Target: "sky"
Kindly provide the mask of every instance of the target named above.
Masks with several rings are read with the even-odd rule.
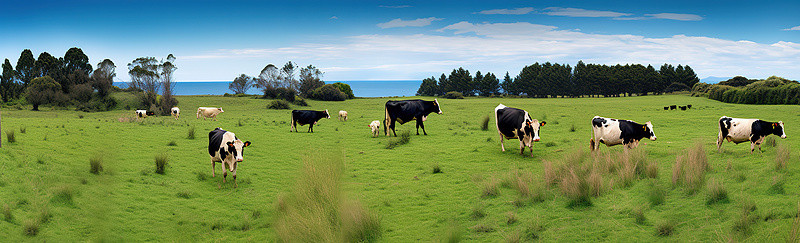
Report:
[[[578,62],[605,64],[651,64],[657,68],[664,63],[690,65],[700,78],[744,76],[750,78],[764,78],[774,75],[800,81],[800,1],[556,1],[540,0],[518,1],[150,1],[37,1],[1,0],[0,6],[0,58],[8,58],[14,66],[23,49],[30,49],[36,58],[42,51],[60,57],[71,47],[79,47],[88,55],[93,66],[108,57],[117,65],[117,81],[129,81],[127,64],[138,57],[155,57],[163,60],[169,53],[176,56],[176,80],[181,81],[230,81],[240,74],[255,76],[269,63],[281,66],[289,60],[303,67],[313,65],[324,72],[323,80],[419,80],[463,67],[471,71],[491,72],[501,76],[508,72],[513,77],[527,64],[550,62],[574,65]]]

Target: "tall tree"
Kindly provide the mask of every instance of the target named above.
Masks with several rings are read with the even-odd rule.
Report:
[[[475,94],[477,92],[479,92],[481,82],[483,81],[483,75],[480,71],[476,71],[475,75],[471,81],[469,85],[470,89],[469,89],[468,93],[464,93],[464,95],[471,96]]]
[[[286,87],[294,90],[299,92],[300,90],[300,85],[296,79],[295,78],[296,71],[297,65],[291,61],[289,61],[280,69],[281,79],[285,86]]]
[[[454,69],[448,77],[447,86],[442,87],[444,92],[456,91],[460,92],[464,95],[469,95],[472,90],[472,86],[471,84],[473,79],[468,70],[466,70],[462,67],[457,68],[459,69]]]
[[[416,95],[421,96],[439,96],[441,92],[436,80],[433,76],[429,78],[427,78],[422,80],[422,83],[419,88],[416,94]]]
[[[18,98],[20,93],[20,87],[16,81],[15,72],[9,60],[10,59],[6,59],[2,65],[2,75],[0,75],[0,94],[3,102],[8,102],[9,100]]]
[[[243,94],[252,86],[253,82],[253,78],[245,74],[241,74],[241,75],[235,78],[229,85],[229,89],[233,91],[236,94]]]
[[[493,73],[489,72],[480,80],[478,90],[479,95],[484,96],[489,96],[494,95],[499,93],[499,87],[500,89],[499,81]],[[477,73],[476,76],[477,78]]]
[[[508,72],[506,72],[503,81],[501,85],[502,88],[504,93],[510,95],[517,95],[519,94],[514,86],[513,80],[510,76]]]
[[[26,88],[33,78],[39,77],[39,76],[36,70],[35,63],[36,61],[32,53],[29,49],[25,49],[21,54],[19,59],[17,60],[16,69],[16,73],[17,79],[21,81]]]
[[[299,78],[300,84],[300,88],[299,86],[301,96],[308,97],[312,97],[313,91],[321,87],[326,84],[321,79],[323,72],[318,69],[312,65],[310,65],[304,68],[301,68]]]
[[[54,101],[56,96],[61,90],[60,84],[58,83],[49,76],[44,76],[33,79],[27,89],[26,96],[26,100],[33,105],[33,110],[38,111],[40,105],[49,103]]]
[[[91,80],[92,86],[98,93],[102,97],[108,96],[110,90],[113,84],[113,79],[116,75],[115,71],[116,65],[109,59],[104,59],[103,61],[97,64],[97,69],[92,72]]]
[[[157,94],[160,89],[159,74],[159,61],[154,57],[140,57],[128,64],[129,74],[131,78],[130,87],[141,90],[147,93]]]
[[[37,73],[37,77],[49,76],[53,77],[59,75],[60,70],[59,69],[60,63],[59,59],[56,58],[50,54],[46,52],[42,52],[39,56],[35,62],[35,68]]]
[[[177,58],[172,54],[168,54],[165,61],[164,59],[159,66],[161,73],[160,77],[162,89],[163,89],[162,94],[160,108],[162,115],[169,115],[172,107],[175,107],[178,103],[177,99],[174,98],[176,84],[174,78],[174,73],[177,68],[174,64]]]
[[[80,70],[89,75],[92,71],[92,67],[90,63],[89,64],[89,59],[80,48],[74,47],[68,50],[65,54],[63,64],[65,67],[67,73],[71,73],[75,70]]]

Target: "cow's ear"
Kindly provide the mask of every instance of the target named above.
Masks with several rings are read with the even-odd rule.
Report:
[[[772,126],[774,130],[778,125],[778,123],[773,123]]]
[[[526,125],[529,126],[531,125],[531,122],[530,121],[526,121]]]
[[[250,146],[251,142],[250,141],[246,141],[245,143],[244,141],[244,147],[246,147]]]
[[[233,146],[233,142],[227,142],[226,145],[227,143],[228,147],[232,147]]]
[[[545,126],[546,124],[545,120],[544,122],[543,120],[540,124],[540,126]]]
[[[645,125],[642,126],[644,130],[647,130],[647,126]]]

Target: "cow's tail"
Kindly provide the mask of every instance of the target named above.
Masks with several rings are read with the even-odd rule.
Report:
[[[295,126],[294,112],[293,111],[290,115],[290,132],[292,132],[292,130]]]
[[[385,104],[385,110],[384,127],[384,135],[387,136],[388,136],[389,122],[390,124],[389,117],[390,117],[388,112],[388,108]]]

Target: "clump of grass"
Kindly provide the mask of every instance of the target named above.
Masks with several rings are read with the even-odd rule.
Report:
[[[636,207],[638,208],[634,209],[631,213],[634,219],[635,224],[644,225],[647,223],[646,215],[645,217],[644,211],[642,207]]]
[[[195,172],[197,176],[198,181],[204,181],[208,179],[208,175],[206,173],[198,171],[199,172]]]
[[[191,128],[190,126],[187,132],[187,139],[195,139],[195,128],[193,125]]]
[[[518,219],[515,213],[511,211],[509,211],[506,215],[506,222],[508,225],[512,225],[518,222]]]
[[[540,233],[545,230],[544,229],[544,228],[538,220],[533,220],[526,223],[524,231],[524,235],[526,239],[532,241],[532,240],[536,240],[540,238]]]
[[[764,144],[769,147],[773,147],[773,148],[777,146],[777,141],[774,136],[768,136],[765,140]]]
[[[23,233],[27,236],[34,236],[38,234],[41,223],[38,219],[34,218],[32,218],[24,221],[23,226]]]
[[[671,220],[667,220],[660,222],[656,227],[656,236],[663,237],[669,236],[673,234],[675,229],[676,225],[675,221]]]
[[[471,230],[475,232],[482,233],[487,233],[494,232],[495,230],[495,228],[488,224],[483,222],[482,222],[480,223],[479,223],[474,226],[470,227]]]
[[[590,190],[590,194],[593,196],[600,196],[601,193],[603,189],[603,180],[601,175],[596,171],[591,171],[587,180],[588,185],[589,183]]]
[[[343,156],[332,155],[315,152],[303,159],[303,165],[301,172],[289,193],[279,197],[280,202],[276,202],[277,213],[274,228],[280,241],[303,242],[373,242],[381,236],[381,228],[380,219],[356,201],[347,199],[341,189],[342,185],[341,178],[344,171]]]
[[[556,146],[556,143],[551,141],[545,143],[545,147],[551,147]]]
[[[20,128],[20,133],[25,134],[27,129],[27,127],[23,127],[25,126],[21,127]]]
[[[787,167],[790,160],[791,152],[788,146],[782,143],[782,144],[778,146],[775,159],[776,163],[775,164],[775,170],[778,171],[784,171]]]
[[[435,174],[439,173],[443,173],[440,166],[438,162],[432,165],[432,173]]]
[[[493,198],[499,195],[500,194],[500,190],[499,185],[500,185],[500,181],[494,178],[491,178],[482,185],[481,196],[484,198]]]
[[[83,119],[84,117],[84,115],[79,115],[79,119]]]
[[[727,191],[722,183],[716,180],[710,179],[708,184],[707,193],[708,193],[707,197],[706,204],[709,205],[716,203],[725,203],[729,202]]]
[[[454,222],[447,227],[443,236],[440,242],[447,243],[455,243],[460,242],[463,238],[463,233],[460,227]]]
[[[569,200],[568,205],[569,208],[585,206],[591,206],[592,204],[590,196],[591,194],[590,187],[587,181],[578,176],[578,175],[574,169],[570,169],[563,178],[560,184],[560,187],[563,193]]]
[[[790,229],[789,236],[787,240],[787,242],[800,242],[800,203],[798,203],[798,209],[797,211],[794,215],[794,219]]]
[[[474,205],[471,211],[470,216],[473,219],[478,219],[482,218],[486,216],[485,210],[485,206],[483,204],[479,203],[478,203]]]
[[[169,146],[177,146],[177,143],[175,141],[171,141],[166,145]]]
[[[45,159],[43,155],[39,155],[38,157],[37,155],[37,161],[35,161],[39,164],[43,164],[45,163]]]
[[[51,199],[51,202],[55,203],[59,203],[67,205],[73,205],[73,198],[74,192],[72,188],[68,186],[62,186],[60,187],[59,187],[55,190]]]
[[[653,162],[649,163],[648,163],[645,170],[646,172],[647,177],[652,178],[657,178],[658,176],[658,164]]]
[[[705,182],[705,173],[711,169],[707,159],[705,150],[703,148],[702,143],[698,142],[688,149],[687,149],[686,154],[679,155],[676,160],[675,166],[673,168],[672,179],[672,183],[674,186],[683,185],[691,195],[700,190]]]
[[[187,191],[181,191],[177,193],[177,197],[186,199],[190,199],[192,196],[191,192]]]
[[[252,225],[250,217],[251,216],[245,215],[241,221],[239,225],[238,229],[242,231],[246,231],[251,229]]]
[[[47,223],[50,219],[52,216],[52,215],[47,207],[40,207],[38,210],[38,221],[42,223]]]
[[[480,126],[481,130],[486,131],[488,130],[488,124],[490,119],[489,116],[484,116],[482,120],[481,121]]]
[[[576,130],[575,126],[576,125],[572,124],[569,130],[571,132],[575,132]]]
[[[164,152],[165,153],[160,153],[155,155],[155,164],[156,168],[155,169],[155,173],[161,174],[165,174],[165,170],[168,163],[169,158],[168,154]]]
[[[648,186],[647,193],[647,197],[649,202],[654,206],[663,204],[667,193],[665,189],[659,186],[656,180],[651,180]]]
[[[6,131],[6,136],[7,140],[5,140],[9,143],[15,143],[16,141],[15,131],[13,130],[10,130]]]
[[[743,235],[749,235],[752,231],[752,225],[759,221],[759,215],[753,213],[756,209],[755,204],[751,200],[747,199],[740,204],[741,210],[739,217],[735,219],[732,226],[732,230],[739,233]]]
[[[785,183],[781,176],[774,176],[771,185],[768,189],[767,192],[770,194],[785,194],[784,183]]]
[[[90,165],[90,173],[94,174],[98,174],[103,171],[103,159],[102,155],[98,153],[93,156],[89,159]]]
[[[388,140],[385,148],[388,149],[392,149],[398,146],[402,145],[407,144],[410,140],[411,135],[409,131],[403,131],[400,135],[400,137],[395,138],[391,138]]]
[[[254,209],[251,214],[251,215],[253,219],[257,219],[261,217],[262,213],[260,210],[256,209]]]
[[[211,225],[211,230],[218,230],[223,229],[224,226],[222,222],[218,220],[216,221],[214,221]]]
[[[12,210],[9,204],[5,204],[3,207],[3,219],[8,222],[12,222],[14,219],[12,212]]]

